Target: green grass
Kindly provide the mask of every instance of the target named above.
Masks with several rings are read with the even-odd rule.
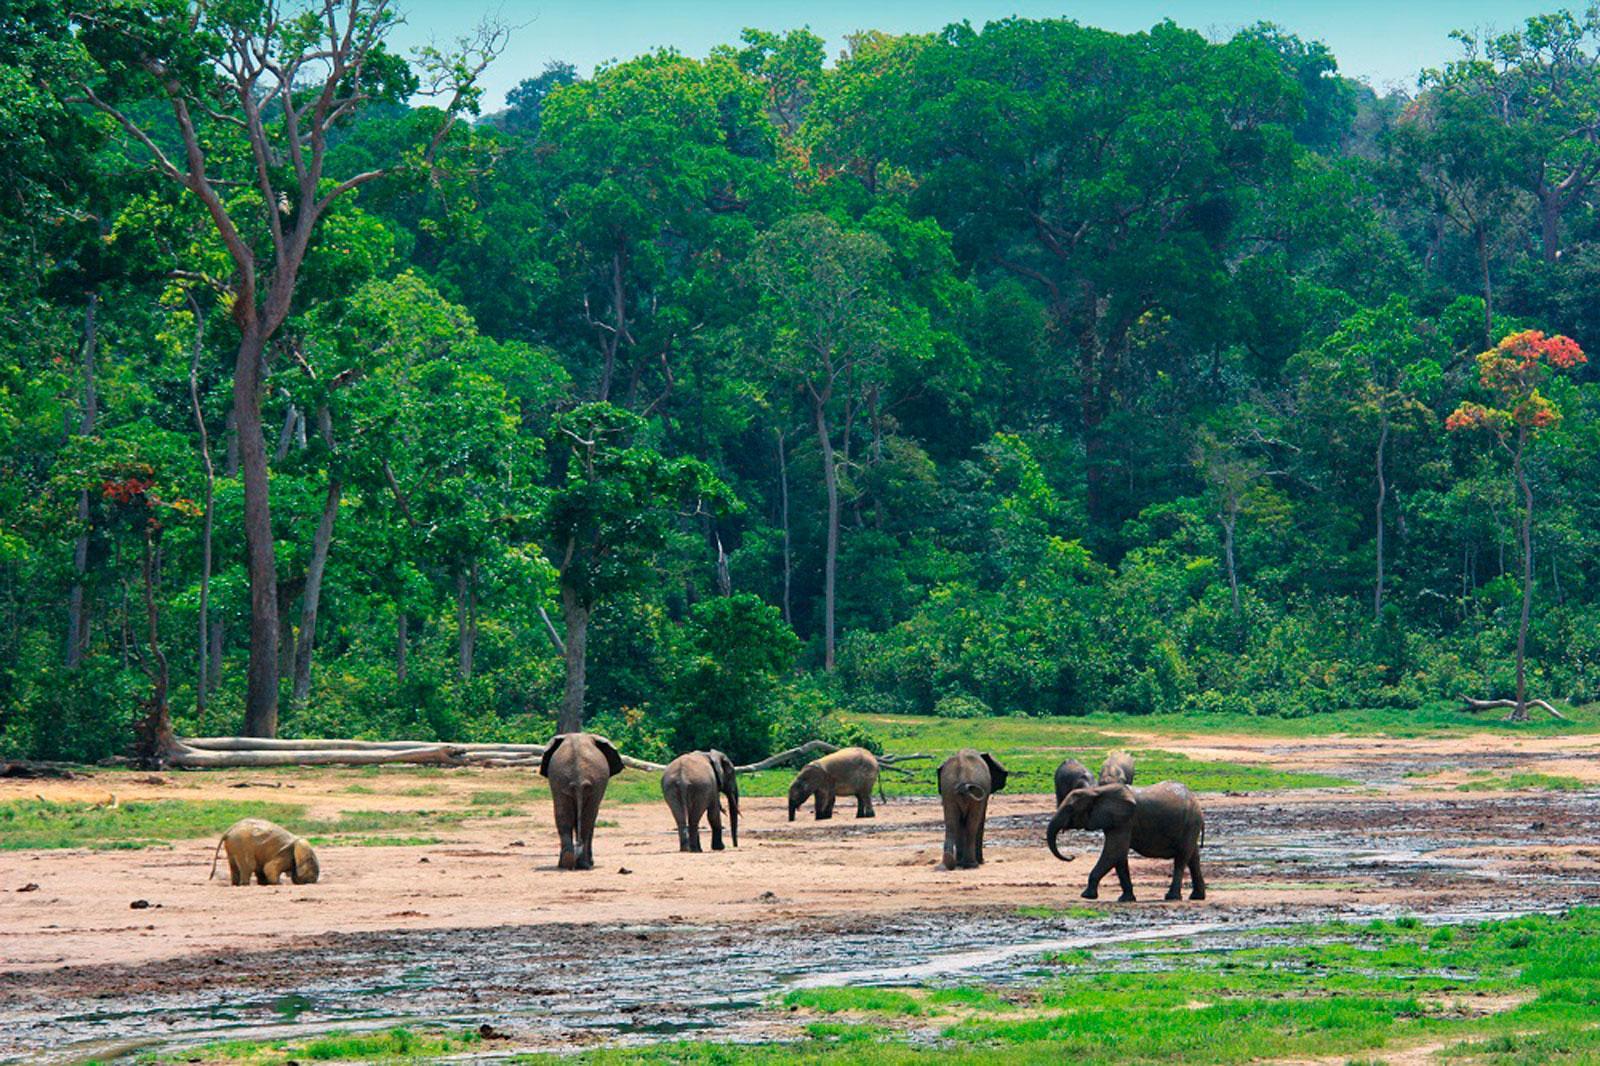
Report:
[[[0,850],[85,848],[102,849],[137,849],[202,837],[217,837],[239,818],[258,817],[273,821],[317,843],[332,842],[370,845],[396,842],[373,834],[443,827],[461,822],[468,812],[442,811],[347,811],[332,819],[309,819],[300,805],[243,801],[193,801],[177,800],[133,801],[114,807],[32,800],[0,801]],[[357,842],[341,839],[359,835]],[[412,841],[415,837],[399,837],[399,841]]]
[[[910,779],[891,773],[884,776],[886,793],[931,795],[936,792],[935,775],[938,762],[955,749],[971,746],[992,753],[1012,774],[1007,790],[1052,793],[1055,767],[1066,757],[1075,757],[1095,771],[1109,750],[1128,749],[1135,758],[1138,783],[1151,783],[1168,779],[1179,780],[1199,791],[1257,791],[1278,789],[1351,786],[1353,781],[1329,775],[1284,771],[1267,766],[1192,759],[1181,754],[1142,746],[1136,737],[1118,737],[1086,724],[1090,719],[1049,719],[1003,718],[954,720],[917,716],[878,716],[863,716],[860,721],[882,739],[885,750],[901,753],[924,752],[935,757],[917,765]],[[1146,718],[1120,719],[1116,728],[1157,731]],[[1188,719],[1192,727],[1199,719]]]
[[[1330,1057],[1373,1063],[1406,1046],[1442,1042],[1447,1056],[1462,1063],[1520,1064],[1600,1061],[1600,909],[1585,909],[1561,917],[1539,916],[1450,927],[1429,927],[1413,918],[1358,926],[1338,922],[1255,932],[1237,940],[1082,949],[1055,957],[1055,973],[1033,988],[823,988],[791,992],[779,1001],[791,1018],[818,1015],[799,1044],[747,1046],[678,1043],[645,1049],[595,1051],[581,1057],[583,1062],[722,1063],[1011,1063],[1242,1063],[1264,1059]]]
[[[391,1030],[369,1033],[336,1033],[312,1038],[269,1041],[233,1041],[213,1043],[173,1053],[142,1057],[140,1061],[148,1063],[217,1063],[232,1062],[268,1064],[307,1060],[319,1061],[404,1062],[430,1061],[442,1056],[467,1053],[481,1048],[482,1039],[474,1029],[451,1033],[396,1028]]]
[[[1533,772],[1513,772],[1508,774],[1474,776],[1474,779],[1456,786],[1456,791],[1531,790],[1558,791],[1579,791],[1592,786],[1575,777],[1562,775],[1551,775]]]

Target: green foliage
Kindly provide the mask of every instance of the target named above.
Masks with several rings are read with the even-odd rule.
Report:
[[[1462,56],[1388,97],[1342,77],[1327,45],[1263,23],[1219,41],[1169,22],[1126,34],[1059,19],[1011,19],[906,36],[863,31],[832,66],[811,31],[753,30],[697,59],[664,49],[607,64],[587,79],[563,62],[522,72],[504,113],[453,125],[481,105],[472,58],[425,49],[409,62],[382,44],[394,15],[364,2],[349,9],[379,43],[362,68],[360,97],[331,124],[319,195],[263,195],[299,187],[280,95],[262,96],[261,161],[221,57],[267,31],[265,6],[89,0],[0,7],[0,754],[90,761],[126,753],[154,667],[139,559],[149,516],[161,518],[154,624],[179,733],[239,730],[252,614],[233,400],[241,323],[272,320],[261,366],[287,735],[542,741],[566,708],[641,757],[717,745],[742,760],[813,738],[878,745],[908,713],[948,723],[928,744],[1069,715],[1087,737],[1113,715],[1286,733],[1461,728],[1453,702],[1517,690],[1581,705],[1600,696],[1600,379],[1577,350],[1600,345],[1600,232],[1591,116],[1600,97],[1600,27],[1590,15],[1541,14],[1494,35],[1461,34]],[[219,198],[207,205],[151,158],[183,162],[174,93],[196,123]],[[275,302],[281,235],[313,217],[291,298]],[[1437,431],[1452,415],[1514,448],[1514,458]],[[104,489],[138,474],[160,510],[120,506]],[[280,59],[318,46],[299,18],[267,42]],[[1526,582],[1519,583],[1528,494],[1539,500]],[[409,104],[422,83],[446,89],[444,109]],[[258,287],[248,293],[236,243],[253,251]],[[585,684],[561,650],[576,634]]]

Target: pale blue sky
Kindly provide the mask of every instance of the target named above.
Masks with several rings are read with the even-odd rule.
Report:
[[[830,56],[837,53],[846,34],[862,29],[923,33],[966,18],[975,24],[1007,16],[1075,18],[1081,22],[1120,31],[1141,30],[1166,17],[1205,33],[1225,36],[1234,29],[1262,19],[1274,21],[1304,37],[1326,40],[1349,75],[1365,78],[1381,91],[1392,84],[1411,89],[1419,71],[1456,55],[1447,33],[1453,28],[1511,28],[1529,15],[1561,8],[1561,2],[1388,0],[1259,2],[1247,0],[1048,0],[879,0],[870,4],[823,0],[675,0],[397,0],[408,21],[396,38],[403,49],[431,39],[444,43],[467,31],[486,14],[495,13],[518,28],[508,51],[487,75],[488,110],[502,107],[504,92],[523,78],[538,73],[551,58],[571,61],[587,76],[596,64],[668,45],[698,57],[715,44],[733,42],[744,26],[776,30],[807,26],[829,41]],[[1588,0],[1569,0],[1565,6],[1581,9]]]

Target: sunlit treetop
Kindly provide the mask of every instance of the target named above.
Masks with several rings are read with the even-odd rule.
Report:
[[[1555,426],[1561,419],[1560,409],[1539,391],[1539,387],[1552,371],[1571,370],[1586,363],[1587,357],[1576,342],[1564,335],[1548,336],[1539,330],[1527,330],[1508,335],[1497,346],[1477,356],[1480,386],[1497,397],[1498,405],[1493,406],[1471,401],[1463,401],[1446,420],[1446,430],[1486,429],[1503,438],[1514,430],[1536,431]]]

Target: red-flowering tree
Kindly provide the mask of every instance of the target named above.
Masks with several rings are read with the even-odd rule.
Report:
[[[1563,335],[1548,336],[1536,329],[1509,334],[1499,344],[1477,357],[1480,385],[1493,399],[1493,405],[1464,400],[1446,420],[1447,431],[1483,430],[1511,457],[1513,476],[1523,503],[1519,533],[1522,552],[1522,602],[1516,649],[1516,693],[1509,718],[1520,721],[1528,718],[1526,691],[1525,654],[1532,595],[1532,544],[1533,496],[1524,465],[1525,451],[1532,438],[1561,421],[1561,410],[1539,390],[1552,373],[1571,369],[1586,363],[1586,356],[1576,342]],[[1507,701],[1468,701],[1475,708],[1507,705]],[[1554,714],[1560,715],[1547,703],[1539,702]]]

